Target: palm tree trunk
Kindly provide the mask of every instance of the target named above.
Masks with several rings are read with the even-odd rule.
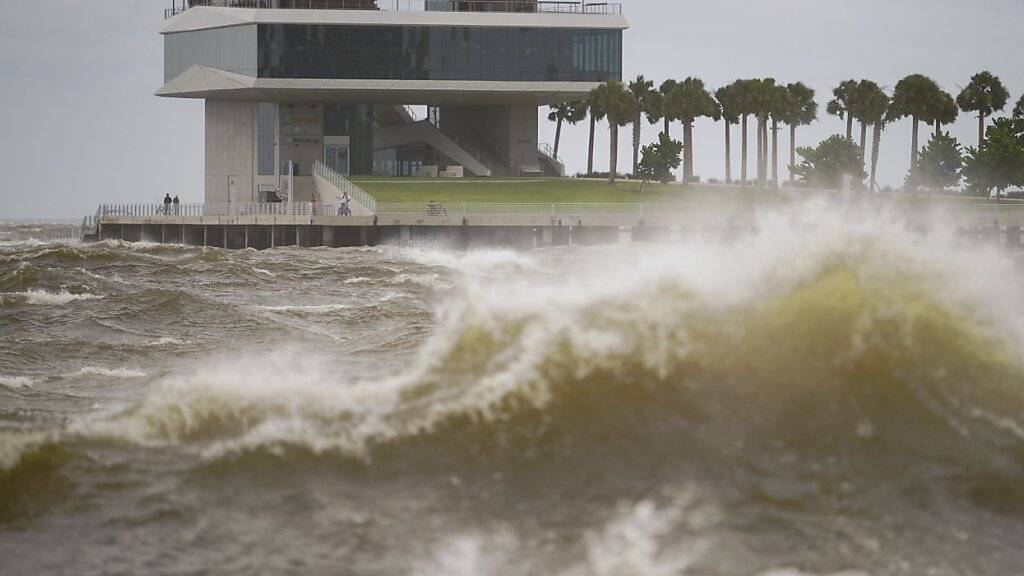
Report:
[[[747,173],[748,141],[747,143],[748,135],[747,127],[748,123],[748,116],[743,114],[742,119],[741,153],[741,186],[747,186]]]
[[[866,155],[867,125],[868,124],[861,122],[860,126],[861,130],[860,135],[860,147],[863,159]]]
[[[854,119],[847,111],[847,128],[846,135],[847,139],[852,140],[853,136],[853,123]]]
[[[880,140],[882,133],[882,122],[878,122],[874,124],[873,131],[873,143],[871,155],[871,163],[869,193],[873,193],[876,187],[876,182],[877,168],[879,157]]]
[[[755,180],[758,187],[760,187],[761,181],[761,162],[763,151],[763,144],[761,128],[761,119],[759,115],[755,117],[755,131],[757,143],[756,154],[755,160],[756,164]]]
[[[684,184],[693,181],[693,172],[692,121],[684,120]]]
[[[595,131],[596,127],[596,119],[592,113],[590,117],[589,146],[588,151],[588,164],[587,175],[589,176],[594,173],[593,167],[594,157]]]
[[[726,183],[731,183],[731,158],[730,139],[731,129],[729,121],[727,120],[724,122],[725,126],[725,175]]]
[[[618,123],[609,118],[610,130],[610,163],[608,180],[609,184],[615,184],[617,168],[618,152]]]
[[[670,136],[670,117],[666,114],[664,118],[664,132],[665,134]]]
[[[980,149],[984,141],[985,125],[985,115],[979,111],[979,136],[978,140],[979,144],[978,145]]]
[[[633,155],[632,172],[635,176],[638,168],[641,132],[641,125],[642,117],[638,106],[638,109],[634,117],[633,128]]]
[[[915,174],[916,170],[916,164],[918,153],[919,131],[919,121],[917,116],[912,116],[912,143],[910,172],[910,186],[912,190],[917,190]]]
[[[774,118],[772,121],[772,156],[771,160],[772,164],[772,176],[774,187],[779,188],[778,169],[778,123]]]
[[[795,154],[796,124],[791,124],[790,127],[789,154],[789,181],[792,185],[795,181]]]
[[[556,128],[556,132],[554,146],[553,155],[554,159],[557,159],[558,155],[562,125],[563,120],[560,116],[557,121]]]
[[[935,135],[936,137],[941,135],[941,123],[938,119],[935,122]]]

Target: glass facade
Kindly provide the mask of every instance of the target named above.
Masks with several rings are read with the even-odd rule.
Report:
[[[258,157],[257,161],[258,175],[273,175],[276,162],[275,147],[278,121],[277,112],[277,103],[259,103],[257,111],[257,141]]]
[[[365,105],[334,103],[325,103],[324,108],[324,136],[348,136],[350,140],[348,155],[349,170],[351,174],[360,175],[369,175],[373,174],[374,153],[373,148],[373,135],[374,125],[372,105]]]
[[[600,29],[372,26],[261,24],[258,28],[258,77],[270,78],[525,81],[567,81],[600,82],[621,79],[622,30]]]

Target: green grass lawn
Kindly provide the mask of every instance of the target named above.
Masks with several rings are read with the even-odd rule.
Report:
[[[619,181],[613,186],[601,181],[566,178],[468,178],[460,179],[356,176],[350,179],[381,202],[507,203],[650,203],[705,200],[744,201],[774,201],[812,196],[820,193],[796,189],[782,191],[709,185],[647,184],[642,193],[640,183],[635,181]],[[901,201],[928,202],[984,202],[981,198],[953,196],[914,195],[886,196]]]

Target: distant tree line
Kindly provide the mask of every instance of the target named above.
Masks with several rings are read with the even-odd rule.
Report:
[[[969,191],[978,195],[1001,194],[1009,187],[1024,187],[1024,95],[1016,104],[1009,118],[989,119],[1006,108],[1010,95],[998,77],[986,71],[975,74],[955,98],[926,75],[912,74],[900,80],[890,92],[872,80],[845,80],[835,87],[825,111],[846,121],[846,133],[831,136],[814,147],[796,147],[797,128],[817,121],[819,109],[814,90],[800,82],[781,84],[772,78],[742,79],[711,92],[701,79],[667,80],[657,87],[642,75],[627,84],[614,81],[602,84],[582,100],[552,106],[549,119],[557,123],[554,152],[557,157],[563,123],[576,124],[590,117],[587,174],[594,174],[594,143],[597,121],[608,120],[610,136],[609,183],[617,179],[619,129],[632,125],[632,173],[653,181],[671,178],[671,169],[681,164],[683,183],[697,181],[693,171],[694,123],[700,117],[724,122],[725,182],[733,182],[732,127],[740,126],[740,184],[766,188],[780,185],[778,133],[781,124],[789,128],[788,184],[838,188],[844,176],[850,176],[859,187],[878,192],[877,169],[884,128],[900,119],[910,119],[912,125],[910,159],[904,190],[956,188],[965,179]],[[957,120],[961,112],[977,115],[978,123],[978,145],[965,147],[942,129]],[[663,126],[658,142],[645,147],[640,139],[643,120]],[[920,147],[920,124],[935,128],[928,142]],[[752,125],[756,153],[753,169],[749,167],[748,151]],[[671,129],[674,122],[682,123],[682,143],[671,140]]]

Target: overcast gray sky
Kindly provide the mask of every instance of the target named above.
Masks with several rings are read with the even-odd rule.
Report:
[[[162,42],[158,32],[168,0],[3,0],[0,34],[0,154],[4,181],[0,187],[0,218],[75,217],[90,213],[102,202],[155,202],[166,193],[179,194],[184,202],[203,200],[203,109],[201,101],[155,98],[162,79]],[[1024,19],[1024,0],[621,0],[631,27],[624,39],[625,79],[643,74],[659,83],[665,78],[702,77],[711,89],[743,77],[771,76],[782,82],[803,81],[816,90],[822,111],[819,123],[798,132],[798,144],[812,144],[845,128],[841,120],[823,114],[833,86],[845,78],[871,78],[890,90],[903,75],[917,72],[930,75],[954,95],[977,70],[988,69],[1002,78],[1015,102],[1024,90],[1024,50],[1018,30]],[[695,129],[695,171],[705,179],[724,177],[723,126],[699,120]],[[886,130],[879,176],[883,184],[900,184],[908,166],[910,124],[904,121]],[[565,130],[561,152],[571,173],[586,169],[586,123]],[[962,116],[951,131],[962,141],[974,144],[977,120]],[[608,134],[603,125],[598,133],[597,168],[607,168]],[[620,138],[622,167],[629,163],[630,139],[626,131]],[[554,126],[544,120],[540,140],[553,142]],[[734,174],[738,174],[738,129],[734,129]],[[645,125],[645,141],[654,140],[658,128]],[[681,127],[676,124],[673,136],[681,139]]]

